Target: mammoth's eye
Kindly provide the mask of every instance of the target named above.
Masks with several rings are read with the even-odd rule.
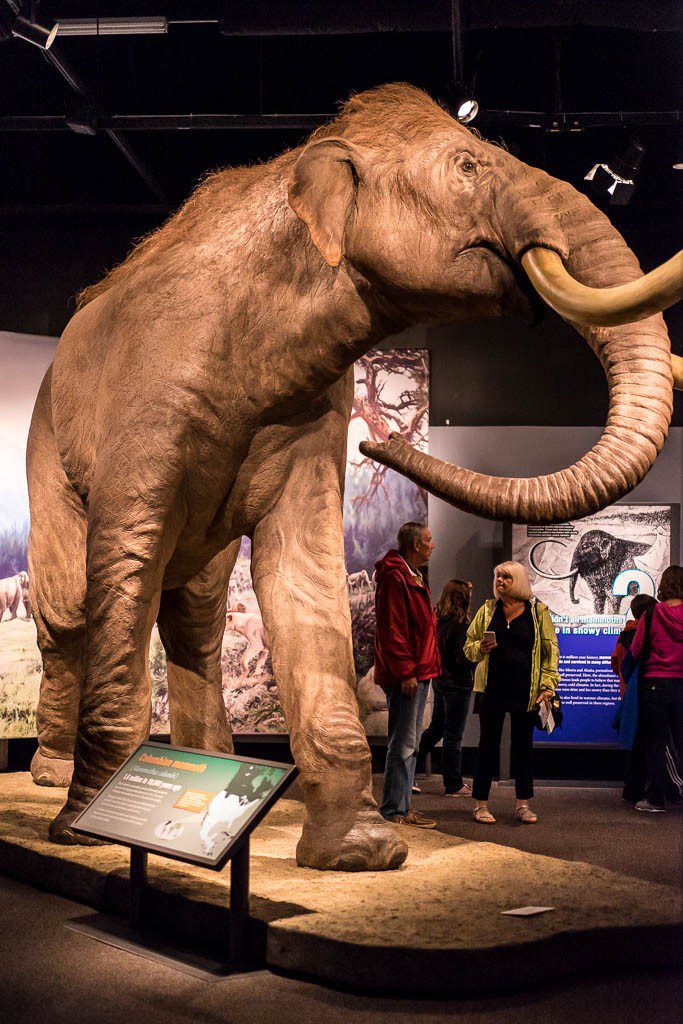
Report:
[[[466,176],[473,176],[477,174],[478,168],[476,161],[469,154],[464,154],[459,157],[456,162],[456,166],[459,172]]]

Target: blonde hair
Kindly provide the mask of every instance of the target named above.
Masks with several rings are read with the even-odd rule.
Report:
[[[494,593],[495,595],[495,578],[499,570],[505,570],[512,578],[512,586],[509,592],[510,597],[519,600],[529,600],[532,596],[532,592],[527,572],[525,568],[521,563],[514,561],[505,561],[495,567],[493,575]]]

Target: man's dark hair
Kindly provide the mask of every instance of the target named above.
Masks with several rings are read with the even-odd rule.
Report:
[[[660,601],[675,599],[683,599],[683,567],[678,565],[671,565],[665,569],[660,580],[658,590],[658,597]]]
[[[411,552],[422,540],[422,535],[426,528],[425,523],[413,522],[403,523],[398,532],[397,539],[399,554],[404,555]]]
[[[630,610],[635,621],[639,620],[648,609],[657,603],[654,597],[646,594],[638,594],[633,599],[630,606]]]

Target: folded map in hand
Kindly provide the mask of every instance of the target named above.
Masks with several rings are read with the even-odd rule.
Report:
[[[556,724],[550,706],[545,701],[541,701],[539,708],[539,713],[542,725],[549,735],[554,729]]]

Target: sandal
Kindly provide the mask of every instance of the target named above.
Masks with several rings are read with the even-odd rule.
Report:
[[[495,823],[496,819],[486,807],[476,807],[473,813],[473,820],[478,823],[489,824]]]
[[[444,795],[451,798],[454,797],[471,797],[472,793],[472,789],[467,783],[463,783],[462,787],[456,791],[445,791]]]
[[[536,823],[538,819],[535,813],[528,804],[522,804],[515,809],[515,816],[516,820],[524,824],[531,824]]]

